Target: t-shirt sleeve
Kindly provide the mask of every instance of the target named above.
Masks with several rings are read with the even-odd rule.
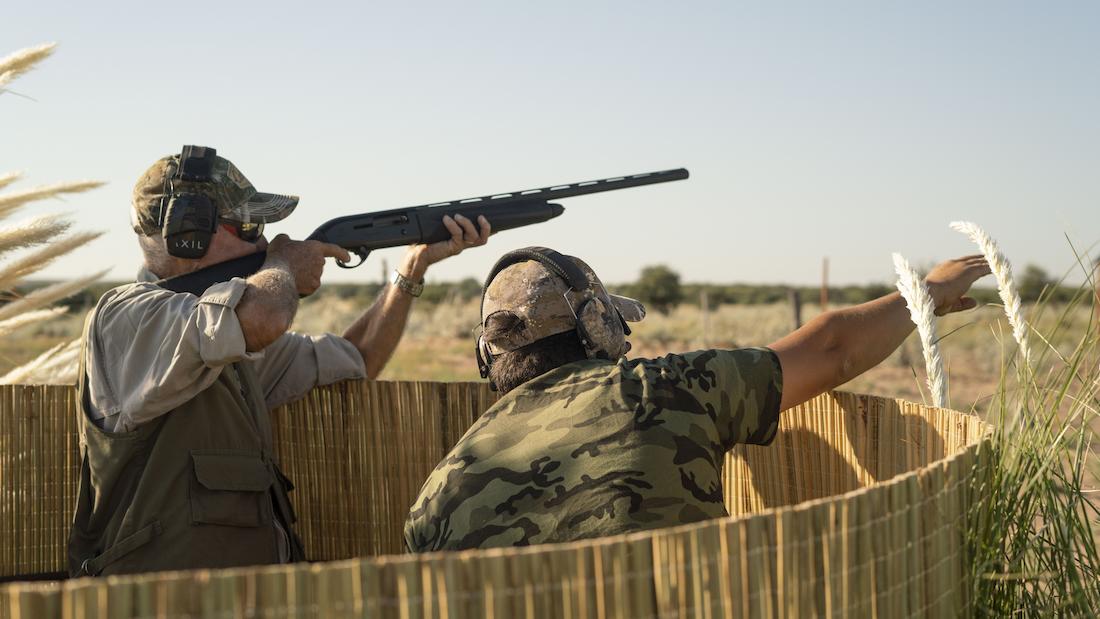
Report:
[[[351,379],[365,378],[366,374],[362,357],[352,343],[342,337],[332,334],[313,336],[289,331],[265,349],[263,358],[255,362],[259,381],[265,396],[265,402],[270,409],[301,398],[314,387]]]
[[[683,355],[686,362],[682,367],[691,368],[697,383],[713,383],[716,388],[707,391],[706,400],[714,412],[717,429],[722,446],[727,450],[740,443],[767,445],[771,443],[777,432],[782,389],[782,371],[777,355],[768,348],[743,348],[734,350],[705,350]]]

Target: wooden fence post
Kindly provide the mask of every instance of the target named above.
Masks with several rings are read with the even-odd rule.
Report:
[[[705,287],[701,287],[700,292],[701,325],[702,335],[702,340],[703,348],[709,348],[709,301],[707,291]]]
[[[789,301],[792,309],[793,325],[793,329],[796,330],[802,325],[801,312],[801,302],[799,290],[791,288],[788,292]]]

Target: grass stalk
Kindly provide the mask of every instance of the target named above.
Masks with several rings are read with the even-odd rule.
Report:
[[[935,318],[935,306],[926,284],[905,258],[897,253],[893,253],[893,260],[898,277],[897,287],[908,306],[912,320],[916,325],[921,342],[926,367],[929,389],[934,405],[942,408],[947,406],[947,379],[943,369],[943,363],[936,333]]]
[[[1010,370],[1012,357],[1003,357],[1001,385],[985,416],[994,428],[989,449],[985,452],[972,480],[975,501],[968,519],[967,546],[972,572],[972,609],[977,616],[1092,616],[1100,605],[1100,556],[1097,551],[1098,517],[1096,498],[1088,493],[1096,486],[1096,455],[1092,448],[1093,426],[1097,419],[1097,392],[1100,387],[1100,371],[1095,364],[1097,335],[1095,322],[1090,320],[1071,350],[1056,351],[1053,342],[1065,339],[1057,335],[1071,329],[1070,317],[1092,288],[1084,286],[1045,334],[1032,329],[1045,346],[1033,360],[1037,365]],[[1040,306],[1039,312],[1054,309]]]

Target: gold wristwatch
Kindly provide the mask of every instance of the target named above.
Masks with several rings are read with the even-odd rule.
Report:
[[[414,282],[402,275],[399,271],[395,269],[391,281],[394,286],[413,297],[420,297],[423,291],[424,279],[419,282]]]

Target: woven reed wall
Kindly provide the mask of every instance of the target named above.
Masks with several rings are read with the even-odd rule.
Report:
[[[481,383],[364,382],[317,389],[305,400],[276,413],[277,447],[287,472],[299,487],[293,495],[300,519],[299,527],[311,558],[321,560],[363,558],[317,564],[90,579],[57,583],[17,583],[0,586],[0,617],[255,616],[534,617],[773,616],[953,616],[965,610],[968,586],[961,525],[971,499],[969,481],[985,427],[971,416],[888,399],[839,393],[822,396],[783,415],[780,435],[772,446],[738,449],[726,459],[725,491],[732,518],[602,540],[531,548],[408,556],[368,556],[400,553],[403,519],[425,476],[494,397]],[[0,386],[0,575],[56,571],[63,567],[64,542],[73,503],[76,465],[73,391],[63,388]]]

